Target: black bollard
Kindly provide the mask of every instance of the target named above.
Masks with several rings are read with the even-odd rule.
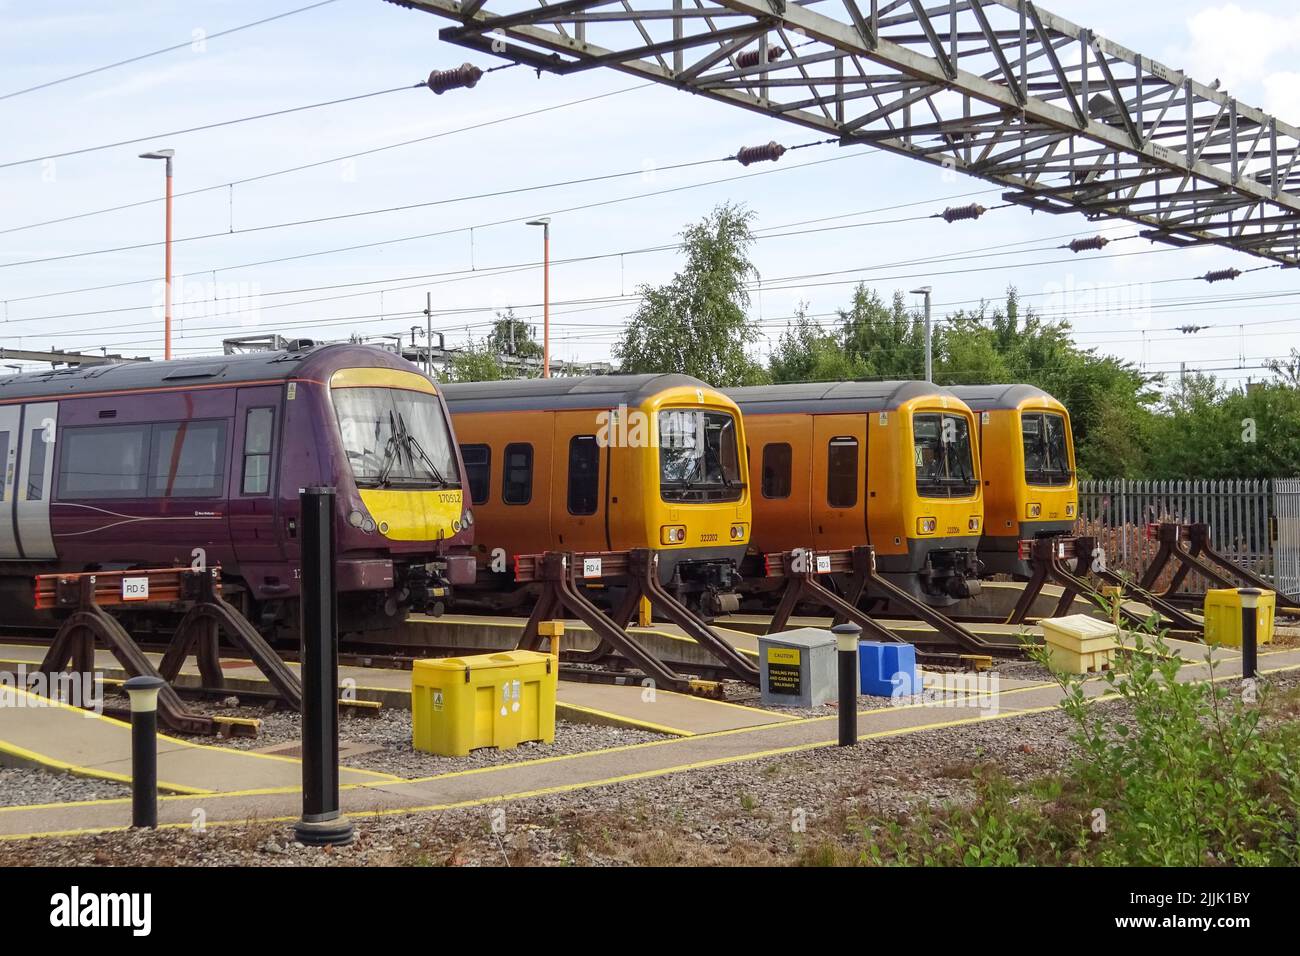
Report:
[[[1255,588],[1244,588],[1238,590],[1242,611],[1242,678],[1254,680],[1257,676],[1258,607],[1262,591]]]
[[[857,732],[856,712],[858,685],[858,644],[862,631],[860,626],[852,622],[833,626],[832,631],[836,636],[837,647],[839,707],[839,746],[850,746],[856,744]]]
[[[158,692],[166,684],[161,678],[147,675],[128,678],[124,685],[130,701],[132,736],[132,826],[140,828],[156,828],[158,824],[157,770],[157,704]]]
[[[331,487],[310,487],[300,492],[301,516],[301,570],[300,593],[302,708],[302,817],[294,826],[296,839],[307,846],[346,845],[354,839],[353,825],[340,811],[338,756],[338,669],[337,656],[338,620],[335,581],[335,490]]]

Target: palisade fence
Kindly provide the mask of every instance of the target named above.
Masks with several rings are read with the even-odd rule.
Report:
[[[1220,554],[1274,581],[1277,590],[1292,596],[1300,595],[1300,478],[1261,480],[1081,480],[1079,534],[1095,536],[1106,552],[1109,566],[1138,578],[1159,547],[1147,534],[1147,524],[1162,522],[1204,523],[1210,526],[1212,544]],[[1208,583],[1191,573],[1183,588],[1202,591]]]

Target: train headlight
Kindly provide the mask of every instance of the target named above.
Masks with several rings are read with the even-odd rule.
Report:
[[[472,512],[466,511],[463,517],[463,524],[467,527],[472,526],[474,522],[474,518]]]
[[[350,525],[355,528],[362,528],[365,518],[361,511],[358,510],[354,510],[349,513],[348,520]]]
[[[917,519],[917,533],[920,535],[926,535],[935,533],[937,526],[937,519],[933,517],[923,517]]]
[[[971,516],[968,520],[968,531],[975,532],[979,531],[981,523],[981,518],[978,516]]]
[[[1026,513],[1028,519],[1036,519],[1040,517],[1042,512],[1042,507],[1040,503],[1032,502],[1027,504]]]
[[[686,538],[686,527],[679,525],[661,526],[661,543],[670,545],[683,543]]]
[[[459,533],[462,529],[462,522],[458,519],[454,519],[451,524],[452,529],[454,533]]]
[[[376,530],[376,525],[373,519],[368,517],[365,517],[361,526],[363,531],[366,533],[372,533]]]
[[[742,523],[731,524],[730,531],[730,536],[733,541],[742,541],[746,536],[746,525]]]
[[[1075,516],[1076,507],[1075,503],[1071,502],[1066,504],[1065,509],[1066,518],[1067,517],[1071,518]]]

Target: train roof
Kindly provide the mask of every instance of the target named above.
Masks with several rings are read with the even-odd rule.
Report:
[[[801,411],[816,403],[818,412],[872,412],[893,410],[914,399],[936,396],[954,398],[952,391],[929,382],[912,380],[908,381],[855,381],[827,383],[801,383],[740,387],[723,390],[747,413],[771,413]]]
[[[639,375],[607,375],[445,384],[441,386],[444,398],[453,412],[612,408],[622,405],[636,408],[655,395],[668,389],[682,387],[714,390],[708,384],[691,376],[680,374],[643,374]]]
[[[1046,399],[1049,403],[1060,404],[1052,395],[1035,386],[1024,384],[988,384],[980,385],[950,386],[950,391],[964,401],[975,411],[1002,410],[1014,410],[1027,401],[1039,401]]]
[[[415,368],[392,352],[372,346],[352,344],[334,344],[236,355],[218,355],[158,362],[143,361],[81,366],[17,374],[0,379],[0,402],[37,398],[61,398],[87,394],[207,385],[235,385],[256,382],[274,382],[323,375],[343,366]]]

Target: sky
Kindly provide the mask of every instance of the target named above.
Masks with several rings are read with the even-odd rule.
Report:
[[[440,18],[376,0],[342,0],[222,37],[213,34],[312,2],[224,0],[0,3],[0,348],[82,350],[158,358],[162,356],[163,163],[137,158],[146,149],[175,148],[175,191],[174,213],[175,355],[219,354],[223,338],[274,333],[324,340],[413,334],[428,301],[448,347],[482,335],[505,307],[541,325],[541,231],[525,221],[551,216],[552,355],[582,362],[605,361],[641,285],[667,282],[681,261],[673,246],[682,229],[725,200],[744,204],[756,213],[754,258],[762,281],[750,309],[765,331],[761,359],[799,306],[820,317],[845,305],[859,280],[886,296],[930,284],[936,317],[1002,296],[1011,284],[1044,316],[1070,319],[1077,343],[1159,372],[1211,370],[1231,385],[1268,376],[1259,366],[1300,346],[1296,273],[1272,268],[1211,286],[1194,278],[1217,268],[1251,269],[1267,263],[1220,247],[1173,249],[1134,239],[1079,257],[1057,247],[1080,235],[1132,236],[1137,226],[997,208],[973,223],[911,218],[972,202],[1000,205],[997,187],[963,174],[868,149],[817,145],[747,169],[725,159],[741,147],[775,140],[789,146],[817,140],[808,130],[602,69],[561,78],[519,67],[486,74],[476,87],[436,95],[415,83],[467,61],[486,68],[506,62],[439,41]],[[1300,13],[1281,0],[1228,3],[1045,0],[1043,7],[1295,123],[1300,121]],[[191,127],[381,91],[349,102],[196,132]],[[174,44],[172,52],[29,92],[18,91]],[[115,143],[120,145],[49,159],[42,157]],[[1174,330],[1187,323],[1207,327],[1193,336]]]

